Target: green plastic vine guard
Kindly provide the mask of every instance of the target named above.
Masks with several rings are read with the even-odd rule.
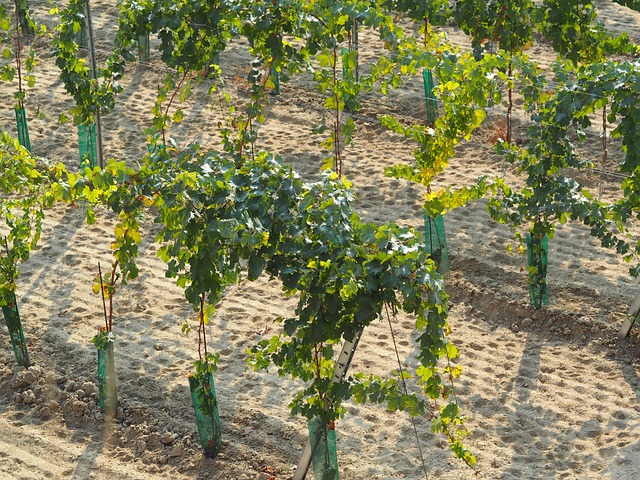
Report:
[[[347,48],[342,48],[341,51],[341,58],[343,59],[342,64],[342,77],[344,81],[347,75],[347,68],[346,63],[344,60],[344,56],[349,53],[349,49]]]
[[[345,60],[345,55],[351,52],[348,48],[344,48],[341,50],[342,66],[342,75],[343,81],[346,79],[349,69]],[[345,110],[352,110],[354,105],[350,101],[353,97],[346,93],[344,94]],[[357,57],[356,55],[356,66],[358,61]],[[354,77],[356,72],[354,70]],[[357,51],[356,54],[357,55]]]
[[[138,39],[138,46],[139,62],[148,62],[150,59],[150,38],[149,33],[145,35],[141,35]]]
[[[271,65],[271,75],[273,79],[274,85],[274,89],[273,94],[275,95],[279,95],[280,93],[280,80],[279,73],[275,65]]]
[[[432,72],[428,69],[424,69],[422,73],[423,77],[425,93],[427,120],[428,124],[434,124],[437,118],[438,112],[437,103],[435,95],[433,92],[434,88],[434,82]]]
[[[94,168],[97,164],[97,150],[96,131],[95,124],[83,125],[78,125],[79,148],[80,160],[80,168],[83,169],[87,167]]]
[[[17,2],[18,14],[18,20],[22,34],[32,36],[36,34],[33,28],[30,24],[28,18],[29,8],[27,0],[20,0]]]
[[[6,305],[1,308],[5,319],[10,336],[16,360],[19,365],[26,367],[30,366],[30,360],[26,341],[25,340],[24,334],[18,309],[16,297],[14,292],[7,292],[4,297],[8,300]]]
[[[196,418],[196,422],[201,446],[206,456],[213,457],[222,449],[222,442],[221,427],[214,381],[213,372],[208,372],[204,374],[193,374],[189,376],[189,385]]]
[[[17,125],[18,137],[20,144],[30,152],[31,152],[31,145],[28,128],[25,109],[23,108],[15,108],[16,121]]]
[[[114,349],[114,340],[107,340],[101,348],[98,348],[98,373],[99,403],[100,411],[110,416],[114,416],[117,408],[117,396],[116,379]]]
[[[539,309],[544,305],[548,305],[548,292],[546,280],[548,253],[548,236],[544,235],[542,238],[538,236],[534,237],[529,233],[526,233],[526,239],[528,270],[530,302],[535,309]]]
[[[339,475],[336,438],[335,428],[332,428],[320,418],[317,417],[308,421],[309,435],[312,448],[312,460],[314,480],[339,480]]]
[[[76,32],[76,42],[79,47],[84,48],[88,48],[88,29],[86,19],[83,19],[80,23],[81,27],[80,30]]]
[[[425,247],[426,251],[435,262],[439,273],[444,276],[448,276],[450,272],[450,265],[449,261],[444,222],[443,216],[439,215],[435,218],[428,216],[426,212],[424,213],[425,235]]]

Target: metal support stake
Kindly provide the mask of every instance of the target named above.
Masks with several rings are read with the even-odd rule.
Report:
[[[352,341],[345,341],[341,352],[339,356],[333,373],[331,382],[336,384],[342,382],[345,377],[362,334],[362,330],[359,330]],[[313,452],[316,448],[320,435],[315,435],[315,444],[311,446],[311,439],[308,440],[294,473],[292,480],[304,480],[311,464]]]
[[[358,20],[354,18],[352,27],[353,29],[352,35],[353,39],[354,50],[356,51],[356,60],[355,75],[355,79],[356,83],[359,83],[359,46],[358,31],[359,29]]]
[[[95,48],[92,27],[89,0],[86,0],[85,5],[85,16],[88,33],[88,48],[90,60],[91,75],[94,80],[97,80],[96,62],[95,55]],[[102,147],[101,120],[100,107],[98,107],[95,116],[96,138],[97,161],[101,169],[104,169],[103,149]]]

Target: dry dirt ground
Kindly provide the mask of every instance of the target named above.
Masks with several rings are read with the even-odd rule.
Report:
[[[234,286],[226,294],[209,329],[210,347],[222,355],[216,380],[225,446],[217,459],[206,459],[199,451],[187,380],[196,352],[195,338],[180,334],[180,324],[193,316],[180,290],[165,276],[149,222],[140,255],[141,277],[118,292],[115,321],[119,406],[117,420],[106,423],[96,405],[96,351],[89,341],[101,324],[102,304],[90,290],[98,261],[108,265],[114,218],[105,212],[94,227],[85,225],[81,208],[55,207],[47,217],[41,245],[21,268],[18,299],[34,366],[27,370],[15,366],[5,325],[0,328],[0,479],[249,479],[290,478],[308,433],[303,419],[290,416],[287,405],[299,385],[273,373],[247,371],[245,349],[276,330],[274,318],[293,314],[293,300],[284,298],[277,283],[264,278]],[[550,244],[549,275],[550,306],[536,313],[528,305],[523,256],[506,250],[513,237],[509,228],[492,222],[481,201],[446,215],[446,227],[452,270],[449,281],[451,337],[460,348],[463,371],[457,393],[472,433],[467,442],[478,458],[479,479],[640,479],[640,327],[620,343],[615,336],[639,287],[616,254],[603,250],[582,225],[562,225]],[[356,210],[363,219],[376,222],[392,221],[421,228],[423,188],[385,177],[384,167],[411,160],[413,144],[382,128],[378,115],[389,111],[413,122],[425,117],[422,81],[417,77],[387,97],[369,95],[356,116],[356,144],[345,152],[345,173],[358,195]],[[408,416],[376,406],[348,404],[346,417],[336,424],[341,477],[348,480],[424,478],[413,426]],[[283,86],[281,95],[273,98],[260,131],[259,147],[277,153],[309,180],[317,179],[323,152],[311,130],[325,112],[309,78],[301,78]],[[130,66],[116,110],[104,118],[105,154],[134,164],[146,151],[144,129],[151,121],[150,109],[165,70],[154,51],[150,63]],[[77,135],[73,125],[57,123],[58,114],[71,107],[45,41],[38,49],[37,85],[28,92],[27,105],[34,154],[77,166]],[[498,107],[473,137],[461,145],[447,172],[438,179],[439,185],[463,185],[500,169],[515,182],[515,172],[504,166],[488,144],[502,113]],[[185,107],[186,118],[170,132],[182,146],[194,140],[217,149],[221,105],[206,95],[207,85],[200,85]],[[355,371],[389,374],[398,367],[388,324],[380,322],[365,332],[351,368]],[[444,439],[431,434],[427,420],[419,419],[416,426],[430,479],[474,479],[474,472],[452,457]],[[103,59],[116,25],[113,1],[92,1],[99,56]],[[640,34],[640,16],[610,1],[598,2],[604,22],[614,30]],[[239,43],[222,55],[221,64],[233,98],[243,95],[233,80],[245,72],[250,57]],[[393,326],[402,362],[409,368],[417,364],[411,318],[399,317]],[[15,133],[10,85],[1,86],[0,126]],[[547,69],[555,58],[548,44],[535,43],[529,54]],[[362,64],[382,50],[370,32],[361,35]],[[515,115],[516,135],[521,135],[528,120],[521,111]],[[451,39],[465,46],[469,41],[458,30],[446,28]],[[620,187],[609,180],[604,186],[604,196],[615,197]],[[588,148],[599,149],[599,131],[592,130]],[[37,14],[47,10],[45,1],[30,1]],[[599,179],[586,178],[595,189]]]

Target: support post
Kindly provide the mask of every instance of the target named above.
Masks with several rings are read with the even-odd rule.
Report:
[[[625,339],[629,334],[634,324],[634,323],[638,322],[640,315],[640,293],[638,293],[631,305],[626,319],[625,320],[618,333],[618,340],[621,341]]]
[[[97,79],[95,48],[92,27],[92,22],[91,18],[89,0],[86,0],[85,7],[85,14],[88,33],[88,47],[90,62],[91,74],[93,79]],[[101,121],[100,106],[96,109],[95,119],[96,141],[96,149],[98,165],[104,170],[103,148],[102,146]]]
[[[335,384],[342,382],[349,367],[363,331],[359,330],[352,341],[345,341],[341,352],[338,358],[332,377],[331,382]],[[316,449],[320,436],[316,434],[314,444],[311,444],[311,439],[308,440],[294,473],[292,480],[304,480],[311,464],[313,451]]]
[[[355,82],[359,84],[359,42],[358,33],[359,27],[358,20],[354,17],[352,24],[352,49],[356,51]]]

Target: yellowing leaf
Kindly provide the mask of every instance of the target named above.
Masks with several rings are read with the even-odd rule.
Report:
[[[346,301],[354,296],[358,291],[358,287],[356,283],[355,283],[352,278],[349,283],[343,286],[340,291],[340,295],[343,300]]]
[[[184,118],[183,114],[182,109],[178,108],[172,117],[172,121],[175,123],[180,123],[183,119]]]
[[[449,81],[444,84],[441,87],[443,90],[454,91],[458,90],[460,88],[460,84],[458,82],[450,81]]]
[[[136,243],[140,243],[142,240],[140,233],[136,230],[130,230],[128,234],[131,239]]]
[[[334,160],[333,157],[328,157],[326,158],[325,158],[322,164],[322,170],[325,171],[333,169],[334,164]]]
[[[205,325],[208,324],[209,320],[215,315],[215,310],[216,312],[215,306],[211,305],[207,305],[204,310],[204,316],[203,321]]]

